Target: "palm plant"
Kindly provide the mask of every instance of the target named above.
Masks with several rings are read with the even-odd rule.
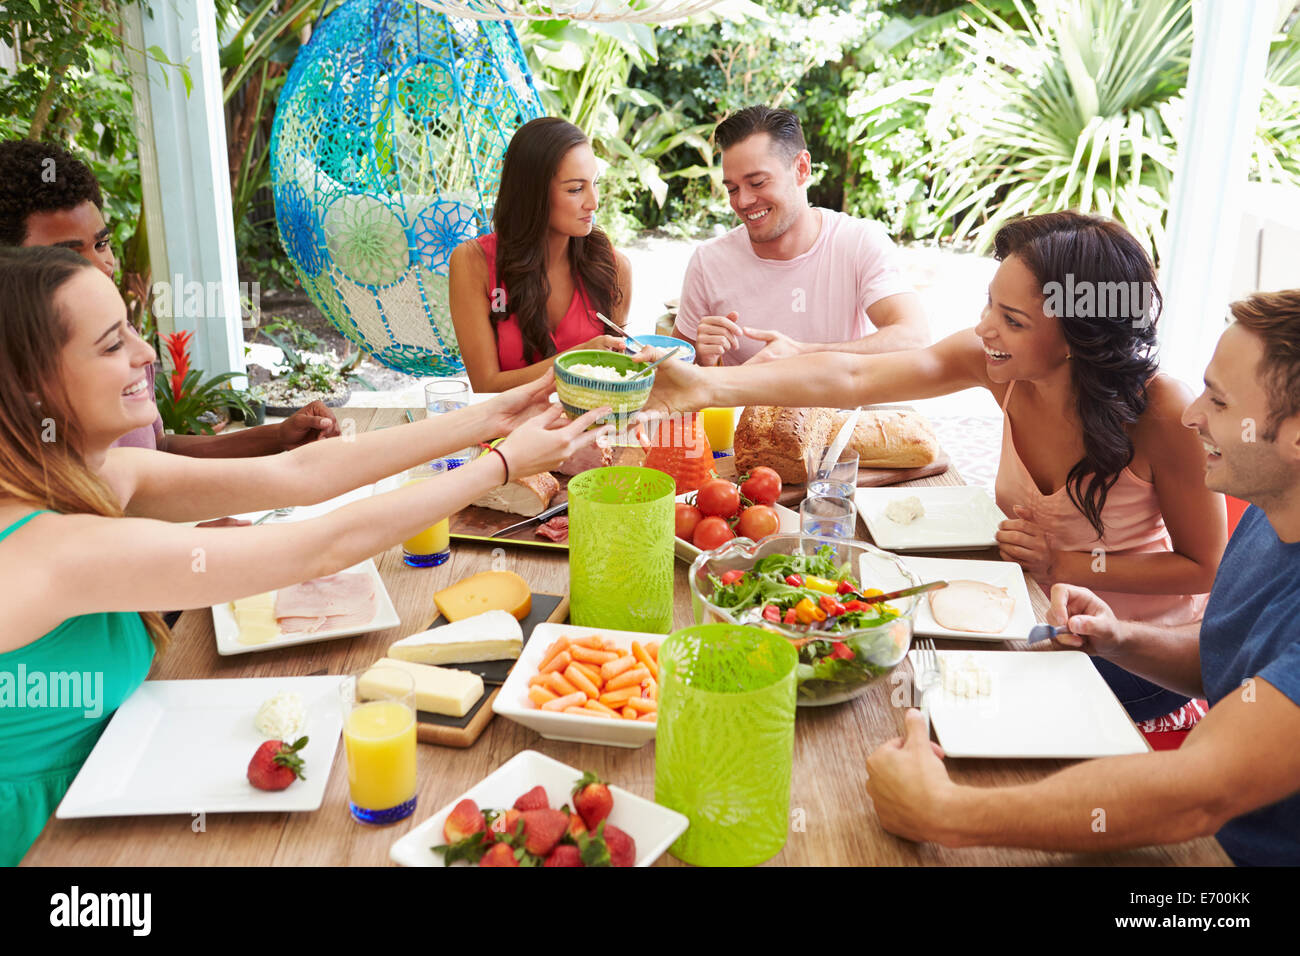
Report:
[[[1069,208],[1111,216],[1121,221],[1155,254],[1163,244],[1165,211],[1173,172],[1176,137],[1192,40],[1191,0],[1056,0],[1038,3],[1033,13],[1014,0],[1024,28],[1019,30],[981,6],[986,22],[969,21],[971,31],[958,37],[970,72],[936,91],[927,125],[939,141],[916,166],[934,170],[933,193],[940,233],[946,229],[986,250],[1000,225],[1019,216]]]

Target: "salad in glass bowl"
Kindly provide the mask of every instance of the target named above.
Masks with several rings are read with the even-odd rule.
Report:
[[[922,583],[897,557],[863,542],[795,534],[777,534],[757,543],[741,537],[698,556],[688,572],[696,623],[725,622],[761,627],[787,637],[799,649],[798,702],[801,706],[831,705],[856,697],[900,663],[909,652],[917,595],[888,602],[868,602],[866,598]]]

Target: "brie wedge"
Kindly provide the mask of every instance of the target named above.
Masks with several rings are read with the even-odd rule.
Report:
[[[491,610],[477,615],[409,636],[389,646],[388,656],[395,659],[433,665],[511,659],[517,659],[522,649],[523,635],[519,621],[510,613],[504,610]]]

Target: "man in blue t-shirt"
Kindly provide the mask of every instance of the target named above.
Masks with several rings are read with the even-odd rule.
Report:
[[[1243,865],[1300,865],[1300,290],[1252,296],[1231,306],[1235,322],[1223,334],[1205,376],[1205,391],[1184,411],[1183,423],[1197,430],[1206,447],[1206,486],[1252,503],[1226,547],[1202,623],[1170,628],[1117,620],[1107,605],[1085,588],[1058,584],[1052,590],[1048,623],[1070,627],[1057,643],[1097,655],[1175,691],[1207,699],[1212,707],[1178,750],[1086,761],[1032,784],[994,789],[954,785],[918,711],[906,713],[906,736],[881,745],[868,759],[868,790],[884,828],[901,836],[951,845],[1000,845],[1069,851],[1106,850],[1180,841],[1213,834],[1236,863]],[[1106,809],[1106,828],[1094,830],[1098,807]]]

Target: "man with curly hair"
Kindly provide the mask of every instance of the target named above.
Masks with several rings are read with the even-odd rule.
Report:
[[[62,246],[80,254],[112,278],[117,267],[104,217],[102,192],[92,170],[60,145],[24,140],[0,141],[0,246]],[[149,427],[138,429],[119,440],[118,445],[149,448],[195,457],[252,457],[277,453],[316,439],[340,434],[333,412],[321,402],[313,402],[283,422],[214,436],[165,435],[160,417]],[[147,373],[149,391],[153,390],[155,374],[151,366]]]

